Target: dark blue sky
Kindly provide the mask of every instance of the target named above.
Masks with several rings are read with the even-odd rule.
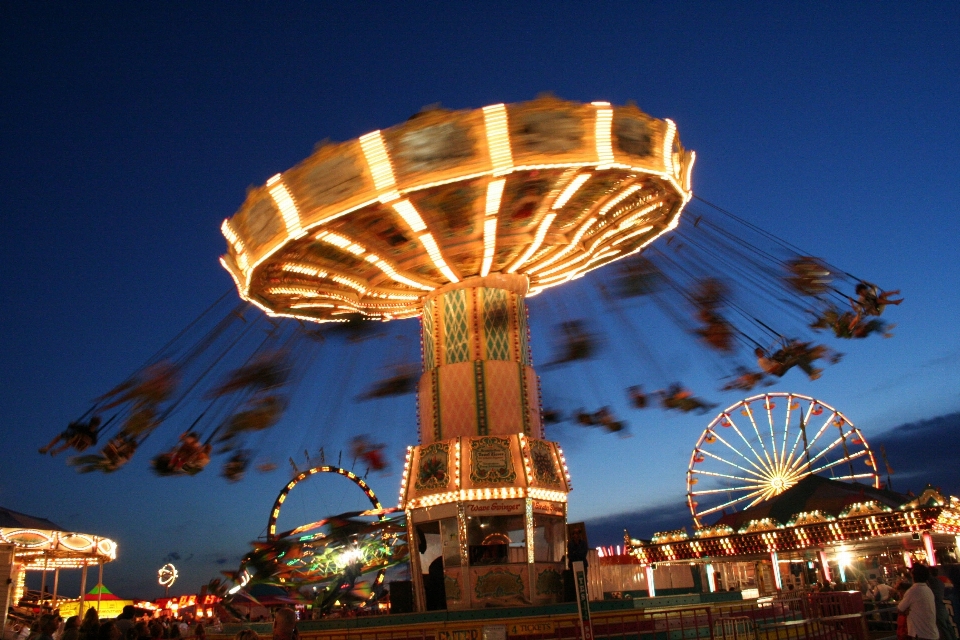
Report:
[[[871,438],[891,437],[912,465],[927,447],[956,447],[956,419],[938,429],[891,430],[901,424],[951,414],[960,409],[960,257],[960,118],[960,7],[955,3],[484,3],[416,2],[365,5],[257,3],[145,4],[4,3],[0,9],[0,211],[2,353],[0,505],[118,540],[122,559],[107,568],[106,583],[119,595],[156,596],[155,571],[172,551],[181,557],[182,591],[192,592],[223,568],[231,568],[264,526],[269,505],[286,480],[286,468],[230,486],[213,473],[190,480],[154,478],[141,460],[113,476],[78,476],[59,459],[39,458],[36,448],[136,367],[231,284],[216,260],[225,248],[218,227],[244,200],[245,188],[297,163],[322,139],[346,140],[402,121],[429,103],[460,109],[529,99],[546,90],[571,100],[635,101],[650,115],[675,119],[684,145],[697,151],[694,191],[855,274],[903,291],[908,303],[895,310],[896,338],[863,342],[817,383],[790,376],[773,389],[811,394],[843,410]],[[567,448],[574,480],[571,519],[595,519],[605,515],[670,513],[682,502],[685,463],[705,418],[652,414],[637,421],[629,441],[563,426],[551,434]],[[372,407],[341,407],[334,418],[344,424],[331,450],[376,420],[394,458],[415,436],[414,402],[408,397]],[[697,375],[697,360],[688,343],[665,342],[662,357],[682,374]],[[600,405],[560,374],[543,374],[545,393]],[[395,471],[371,482],[392,503],[399,479]],[[600,360],[581,370],[613,385]],[[548,360],[547,341],[535,337],[535,358]],[[549,315],[550,302],[531,303],[531,314]],[[957,483],[955,467],[936,481]],[[555,296],[576,297],[578,282]],[[310,424],[284,424],[294,432],[312,429]]]

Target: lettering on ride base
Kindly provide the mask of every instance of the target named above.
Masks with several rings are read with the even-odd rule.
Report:
[[[516,623],[509,625],[508,630],[510,636],[527,635],[554,634],[555,630],[555,624],[551,621],[542,621],[538,622]]]
[[[473,503],[469,503],[465,505],[467,515],[498,515],[519,514],[523,513],[524,505],[523,501],[491,501],[493,502]]]
[[[534,511],[540,513],[551,515],[560,516],[564,516],[564,511],[562,503],[538,500],[533,500],[532,505]]]
[[[480,629],[472,629],[437,630],[437,640],[480,640]]]

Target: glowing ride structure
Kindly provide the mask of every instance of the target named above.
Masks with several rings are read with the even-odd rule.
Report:
[[[26,575],[28,571],[41,572],[41,594],[51,594],[51,604],[55,607],[59,599],[65,599],[58,594],[60,570],[81,569],[81,580],[79,601],[82,606],[88,596],[86,591],[88,567],[97,567],[99,571],[97,585],[103,585],[103,564],[116,560],[118,548],[116,542],[108,538],[96,535],[62,530],[58,528],[40,529],[35,524],[57,527],[49,521],[29,519],[35,522],[22,526],[0,527],[0,545],[10,545],[10,572],[6,597],[0,600],[9,606],[20,602],[26,591]],[[48,592],[47,572],[53,573],[52,593]],[[1,628],[6,628],[6,606]],[[100,595],[95,600],[98,608]]]
[[[530,102],[465,111],[432,110],[417,115],[404,124],[347,142],[322,146],[304,162],[251,191],[241,209],[221,226],[229,248],[221,260],[242,297],[272,315],[319,322],[421,318],[423,370],[418,389],[420,444],[407,449],[399,506],[407,511],[409,541],[423,540],[426,550],[411,555],[418,608],[425,609],[424,560],[440,558],[448,609],[557,601],[561,598],[567,497],[571,483],[560,447],[544,439],[538,380],[530,354],[525,297],[579,277],[594,269],[638,252],[674,227],[691,196],[690,175],[695,155],[681,148],[673,121],[652,119],[634,106],[615,107],[603,102],[581,104],[544,97]]]
[[[292,535],[297,535],[316,527],[318,523],[304,524],[290,531],[277,533],[277,523],[282,507],[290,493],[298,484],[318,474],[334,474],[342,476],[357,486],[371,504],[373,510],[382,510],[382,505],[374,492],[364,480],[352,472],[336,466],[326,465],[320,465],[299,473],[287,483],[278,495],[271,510],[267,527],[267,541],[273,541]]]

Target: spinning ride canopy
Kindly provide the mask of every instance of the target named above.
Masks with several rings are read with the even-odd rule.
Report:
[[[241,209],[221,226],[230,247],[220,263],[232,274],[241,295],[270,314],[322,322],[357,317],[386,320],[419,316],[427,294],[446,285],[498,273],[527,276],[529,296],[636,252],[676,225],[683,207],[691,199],[690,174],[695,155],[681,148],[673,121],[652,119],[634,106],[613,107],[606,103],[582,104],[543,97],[530,102],[465,111],[432,110],[420,113],[401,125],[346,142],[321,146],[304,162],[251,191]]]

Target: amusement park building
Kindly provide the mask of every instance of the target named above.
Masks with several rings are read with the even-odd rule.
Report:
[[[691,538],[685,529],[656,533],[649,542],[631,538],[625,531],[625,554],[601,549],[601,562],[605,591],[656,591],[656,577],[666,566],[689,565],[702,579],[704,591],[756,588],[762,593],[799,588],[814,582],[855,582],[864,578],[892,578],[915,561],[931,565],[957,561],[960,526],[960,499],[945,496],[929,485],[917,498],[858,483],[809,476],[778,496],[742,512],[723,515],[715,524],[697,529]]]

